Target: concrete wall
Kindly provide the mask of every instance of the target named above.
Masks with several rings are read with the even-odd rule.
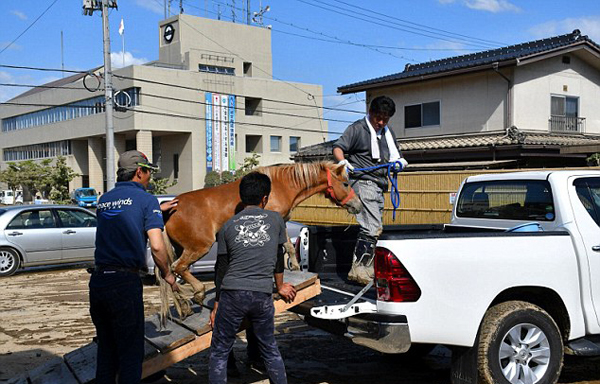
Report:
[[[576,54],[567,54],[570,58],[570,64],[562,64],[562,55],[520,66],[515,71],[514,101],[515,111],[514,123],[519,129],[530,130],[548,131],[549,127],[548,121],[551,113],[551,96],[556,95],[579,97],[579,116],[586,119],[586,133],[600,134],[600,109],[597,104],[600,99],[600,70],[588,62],[598,58],[592,58],[590,54],[583,52]]]

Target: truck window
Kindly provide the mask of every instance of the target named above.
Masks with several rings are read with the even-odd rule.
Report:
[[[596,224],[600,226],[600,178],[581,178],[574,181],[574,186],[575,186],[577,195],[582,204],[596,223]]]
[[[510,180],[506,181],[474,182],[465,184],[458,199],[456,213],[460,217],[508,220],[549,221],[553,221],[555,217],[555,212],[550,184],[544,180]]]

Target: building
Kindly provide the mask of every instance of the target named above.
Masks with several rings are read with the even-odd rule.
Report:
[[[390,96],[396,103],[397,111],[389,123],[397,136],[404,155],[416,169],[514,168],[519,167],[570,166],[586,165],[586,157],[600,151],[600,46],[576,30],[568,34],[476,53],[406,66],[403,72],[338,87],[338,91],[343,94],[366,92],[367,102],[380,95]],[[331,143],[304,148],[296,157],[300,160],[321,158],[330,152]]]
[[[322,97],[307,102],[307,95],[322,95],[322,86],[296,83],[272,79],[271,30],[264,28],[197,17],[181,14],[160,22],[158,34],[159,58],[155,62],[127,67],[113,71],[116,105],[121,107],[114,113],[115,161],[124,150],[139,149],[162,168],[157,176],[179,181],[169,192],[179,193],[203,187],[206,172],[233,170],[254,152],[259,154],[261,165],[290,162],[290,157],[300,146],[323,142],[327,136],[327,123],[318,119],[322,114]],[[68,165],[81,175],[71,183],[70,189],[88,185],[104,192],[106,179],[105,166],[106,160],[104,94],[100,67],[87,74],[78,74],[30,90],[0,106],[1,131],[0,136],[0,168],[5,170],[6,162],[53,157],[63,155],[67,157]]]

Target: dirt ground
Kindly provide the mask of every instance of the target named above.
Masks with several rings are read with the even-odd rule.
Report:
[[[25,271],[11,277],[0,279],[0,289],[2,299],[0,303],[0,383],[43,363],[53,357],[62,355],[90,342],[95,332],[88,311],[87,284],[90,276],[81,268]],[[308,383],[312,384],[405,383],[440,384],[449,383],[449,352],[443,348],[438,348],[424,360],[408,361],[402,355],[388,356],[355,345],[345,338],[333,336],[305,325],[297,315],[287,312],[276,316],[277,340],[286,364],[290,384]],[[199,384],[207,382],[208,351],[204,351],[177,364],[168,369],[165,376],[157,379],[155,383]],[[600,358],[588,359],[567,359],[559,383],[600,383]],[[242,332],[236,343],[235,350],[241,377],[229,379],[231,383],[268,383],[265,376],[246,367],[245,362],[245,340]],[[158,289],[146,286],[144,292],[147,314],[156,312],[159,302]]]

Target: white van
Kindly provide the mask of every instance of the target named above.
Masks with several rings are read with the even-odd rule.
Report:
[[[22,204],[23,204],[23,192],[20,190],[15,191],[8,189],[10,190],[4,190],[0,191],[0,203],[5,205]],[[15,194],[16,191],[16,196]]]

